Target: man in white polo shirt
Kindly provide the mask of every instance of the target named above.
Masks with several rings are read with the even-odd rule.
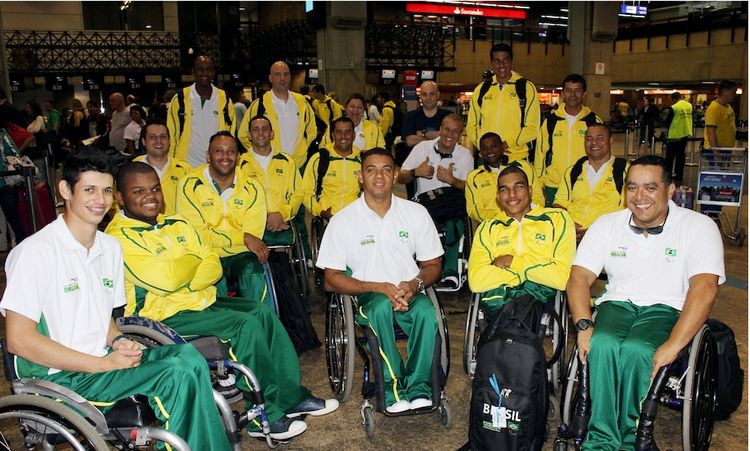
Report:
[[[716,224],[706,216],[677,206],[670,200],[675,188],[666,161],[659,156],[644,156],[632,163],[626,178],[626,209],[600,217],[587,231],[578,248],[567,287],[571,311],[578,333],[579,356],[589,367],[592,407],[588,433],[583,450],[609,450],[630,449],[634,447],[641,400],[646,396],[651,380],[659,368],[672,362],[708,318],[720,284],[725,281],[722,239]],[[605,291],[597,301],[597,321],[592,322],[589,288],[602,270],[606,270],[608,281]]]
[[[436,223],[445,225],[445,254],[443,272],[444,282],[449,289],[456,289],[460,286],[458,268],[458,253],[459,239],[464,228],[465,206],[464,192],[467,175],[475,168],[472,152],[458,143],[464,127],[462,118],[455,114],[449,114],[442,120],[438,138],[416,144],[404,162],[398,175],[398,182],[406,184],[416,181],[415,200],[425,205]],[[451,204],[449,209],[457,212],[446,221],[437,215],[447,211],[445,205],[446,201]],[[432,202],[440,197],[439,204]],[[420,196],[429,192],[433,193]]]
[[[325,290],[357,296],[357,322],[371,328],[379,339],[380,353],[384,360],[383,372],[386,412],[395,413],[432,407],[431,370],[438,324],[432,301],[424,294],[424,289],[438,280],[441,270],[440,256],[443,252],[434,224],[424,206],[393,196],[393,187],[396,182],[395,163],[391,153],[381,148],[374,148],[363,154],[362,169],[358,178],[364,189],[363,195],[333,216],[323,237],[316,266],[325,270]],[[407,347],[409,353],[405,366],[395,344],[394,320],[409,337]]]

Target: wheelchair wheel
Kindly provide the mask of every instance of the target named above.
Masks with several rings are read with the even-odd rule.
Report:
[[[21,394],[8,396],[0,399],[0,449],[7,450],[38,449],[52,450],[57,449],[94,450],[104,450],[110,448],[94,427],[87,420],[65,405],[43,396]]]
[[[564,292],[558,292],[555,299],[555,310],[559,315],[562,321],[562,329],[555,320],[553,321],[552,334],[552,338],[553,350],[561,340],[562,342],[562,349],[558,361],[554,363],[551,369],[553,389],[558,392],[564,376],[561,372],[562,366],[565,361],[568,332],[568,319],[567,304]]]
[[[438,297],[436,290],[432,287],[428,287],[425,292],[432,302],[439,319],[438,322],[438,332],[441,338],[441,356],[440,363],[444,373],[445,380],[446,382],[450,372],[450,347],[447,317]]]
[[[317,262],[320,247],[325,227],[322,219],[314,217],[311,222],[311,248],[313,267],[313,271],[314,281],[317,286],[322,287],[323,281],[323,271],[315,266]]]
[[[563,424],[569,425],[571,421],[571,415],[574,409],[574,402],[576,398],[576,392],[578,385],[578,369],[579,361],[577,357],[578,349],[576,344],[571,351],[566,373],[566,378],[563,382],[563,386],[560,404],[560,410],[559,415]]]
[[[353,387],[355,343],[356,338],[354,330],[354,316],[352,308],[352,300],[347,296],[332,294],[327,305],[325,344],[329,383],[337,399],[342,402],[349,399]]]
[[[463,359],[465,373],[473,378],[476,365],[476,356],[479,337],[481,333],[481,327],[480,322],[484,322],[484,311],[479,308],[480,298],[480,294],[471,294],[467,318],[464,338]]]
[[[296,227],[293,226],[294,242],[291,250],[290,261],[300,294],[305,301],[309,293],[308,269],[304,255],[303,238]]]
[[[438,408],[438,414],[441,425],[447,428],[451,426],[453,418],[452,410],[447,402],[444,399],[440,404]]]
[[[704,324],[692,341],[688,361],[688,367],[684,390],[685,399],[682,412],[683,448],[687,450],[709,450],[713,430],[717,388],[717,350],[715,341],[708,327]]]
[[[361,408],[362,424],[364,429],[367,437],[370,438],[374,437],[375,430],[374,413],[372,407],[366,406]]]

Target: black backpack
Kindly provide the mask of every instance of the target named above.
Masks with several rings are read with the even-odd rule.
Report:
[[[710,319],[706,322],[709,327],[716,342],[718,354],[717,397],[716,408],[714,415],[716,420],[727,420],[734,411],[738,408],[741,403],[743,391],[744,372],[740,365],[737,347],[733,330],[718,320]]]
[[[536,451],[541,450],[547,435],[547,417],[549,406],[549,383],[547,379],[547,369],[559,358],[562,347],[562,339],[550,360],[546,359],[543,343],[546,330],[541,321],[545,312],[560,324],[560,318],[549,303],[537,301],[528,294],[506,303],[499,311],[496,317],[480,337],[477,349],[477,364],[473,383],[470,409],[469,442],[472,450],[501,450]]]
[[[400,108],[396,107],[389,106],[385,106],[382,108],[390,108],[393,112],[393,122],[390,128],[389,134],[395,137],[402,135],[402,130],[404,119],[403,113]]]
[[[551,165],[553,154],[552,150],[553,146],[553,135],[558,121],[563,120],[553,112],[546,118],[546,125],[548,137],[548,149],[544,157],[544,162],[545,168]],[[592,111],[582,119],[588,127],[596,123],[597,119],[596,114]]]
[[[520,125],[522,129],[524,127],[527,102],[527,96],[526,89],[528,80],[522,77],[515,81],[515,85],[516,93],[519,99],[520,115]],[[483,83],[478,94],[477,105],[481,108],[483,101],[483,99],[493,83],[494,77],[483,82]],[[536,145],[536,138],[527,144],[529,152],[528,160],[533,163],[534,162]],[[481,115],[479,125],[481,126]]]
[[[613,179],[618,193],[621,193],[624,185],[625,169],[628,161],[624,158],[616,157],[613,163]],[[584,162],[588,161],[588,156],[584,156],[573,165],[570,175],[570,183],[571,191],[579,176],[581,175]]]
[[[185,99],[184,90],[180,89],[177,94],[178,106],[178,112],[177,112],[179,123],[179,135],[181,135],[184,128],[185,116]],[[229,106],[231,101],[229,96],[225,96],[226,101],[222,109],[225,123],[231,130],[232,122],[231,118],[229,114]]]

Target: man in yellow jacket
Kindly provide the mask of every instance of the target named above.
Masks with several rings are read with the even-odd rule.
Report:
[[[246,150],[252,148],[248,134],[248,126],[250,118],[260,115],[268,117],[275,132],[272,143],[272,147],[292,156],[298,168],[302,168],[307,160],[307,149],[316,137],[317,131],[313,109],[302,95],[289,90],[290,80],[290,71],[288,65],[281,61],[277,61],[270,68],[269,80],[273,89],[253,101],[238,128],[237,137]]]
[[[541,127],[540,138],[537,143],[536,155],[534,165],[537,177],[543,184],[543,191],[547,206],[551,206],[565,170],[571,166],[585,155],[584,142],[587,127],[595,123],[603,123],[596,114],[583,104],[587,88],[585,78],[578,74],[568,74],[562,82],[563,89],[562,94],[564,102],[546,118]]]
[[[482,294],[483,305],[490,319],[508,301],[524,295],[530,295],[541,302],[553,299],[557,290],[564,290],[567,282],[575,252],[575,237],[570,215],[563,210],[531,205],[531,191],[525,171],[515,166],[508,166],[499,174],[497,199],[502,211],[496,216],[480,224],[473,240],[468,269],[468,280],[471,291]]]
[[[540,109],[535,85],[512,70],[513,48],[506,43],[498,43],[491,47],[490,56],[494,77],[476,87],[472,96],[466,129],[469,140],[474,147],[478,147],[481,136],[488,132],[495,132],[501,137],[503,149],[508,148],[509,161],[527,158],[537,137],[540,121]]]
[[[320,84],[316,84],[312,89],[312,95],[314,99],[312,103],[313,110],[318,118],[326,124],[326,130],[329,131],[331,122],[343,115],[343,107],[337,102],[331,98],[326,94],[324,86]]]
[[[358,179],[361,164],[360,149],[353,146],[354,128],[353,122],[347,116],[334,120],[332,126],[333,144],[321,150],[312,156],[306,168],[303,180],[304,201],[307,208],[316,216],[328,221],[336,213],[357,199],[360,193],[360,185]],[[322,172],[321,167],[327,169]]]
[[[390,94],[384,91],[379,94],[379,98],[383,99],[383,104],[381,110],[381,117],[378,125],[385,141],[386,149],[393,151],[393,146],[396,136],[394,132],[394,127],[398,130],[399,125],[395,124],[397,114],[396,113],[396,103],[390,98]]]
[[[147,154],[136,157],[133,161],[141,161],[153,167],[160,179],[164,202],[164,214],[169,215],[175,214],[176,193],[179,180],[193,170],[192,166],[183,161],[170,157],[170,137],[168,128],[163,122],[149,121],[144,127],[141,136],[142,145]]]
[[[364,116],[366,104],[364,97],[358,93],[354,93],[350,95],[345,104],[345,116],[349,118],[353,121],[355,128],[353,145],[364,151],[377,147],[381,148],[385,148],[385,140],[377,124]],[[320,147],[326,147],[332,144],[331,133],[325,133],[322,138],[320,143]]]
[[[235,111],[231,100],[225,91],[213,85],[212,81],[215,75],[214,63],[209,56],[201,55],[196,58],[193,69],[194,84],[182,89],[173,97],[168,110],[168,120],[167,125],[169,129],[171,156],[176,159],[188,162],[191,166],[196,167],[205,163],[205,150],[208,146],[209,138],[219,131],[229,131],[234,135],[236,126],[235,119]]]
[[[494,217],[501,211],[497,201],[497,181],[499,173],[508,166],[507,159],[502,150],[500,137],[495,132],[488,132],[480,140],[480,155],[485,164],[469,173],[466,180],[465,192],[467,212],[470,218],[479,223]],[[532,203],[539,206],[543,206],[543,201],[541,188],[535,177],[535,173],[529,162],[525,160],[517,160],[509,164],[515,165],[522,169],[528,178],[532,191]]]
[[[271,145],[274,135],[270,120],[264,116],[257,116],[249,120],[250,135],[252,147],[249,151],[242,154],[239,160],[239,170],[262,186],[265,193],[267,214],[266,224],[263,240],[267,245],[280,244],[287,244],[293,241],[289,223],[298,211],[303,199],[302,184],[302,179],[291,156],[278,150],[274,151]]]
[[[185,336],[216,335],[229,346],[231,355],[254,371],[264,392],[266,409],[273,439],[288,439],[305,431],[308,425],[297,417],[304,415],[321,415],[337,410],[338,401],[315,398],[301,383],[299,362],[294,348],[279,319],[267,305],[241,297],[218,297],[214,283],[222,277],[222,266],[216,253],[204,240],[198,230],[180,215],[162,216],[163,200],[159,180],[154,170],[145,164],[136,162],[124,166],[118,174],[118,192],[116,196],[122,210],[108,226],[107,232],[117,238],[122,246],[125,265],[126,314],[146,317],[163,322]],[[248,432],[252,437],[262,436],[257,420],[248,424]],[[239,378],[238,385],[242,391],[250,391],[245,378]]]
[[[612,140],[610,130],[603,124],[594,124],[586,130],[585,147],[586,155],[565,171],[554,201],[554,206],[568,211],[574,221],[577,239],[580,240],[592,223],[602,215],[624,209],[624,179],[629,165],[626,159],[613,157],[611,153]]]
[[[203,234],[207,244],[219,256],[225,278],[219,286],[219,295],[225,295],[235,288],[239,296],[263,302],[267,296],[264,271],[260,263],[265,263],[268,256],[268,250],[262,239],[266,224],[266,197],[262,186],[236,169],[238,157],[237,142],[233,135],[225,131],[213,136],[209,142],[208,157],[209,163],[197,168],[181,180],[177,192],[176,211],[190,222]]]

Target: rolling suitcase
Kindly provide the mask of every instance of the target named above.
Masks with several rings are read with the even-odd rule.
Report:
[[[48,185],[43,182],[36,182],[33,188],[34,196],[34,208],[37,230],[39,230],[56,219],[56,211],[52,202],[52,196]],[[29,205],[25,188],[18,191],[19,202],[18,205],[18,214],[26,236],[29,236],[34,233],[29,213]]]

